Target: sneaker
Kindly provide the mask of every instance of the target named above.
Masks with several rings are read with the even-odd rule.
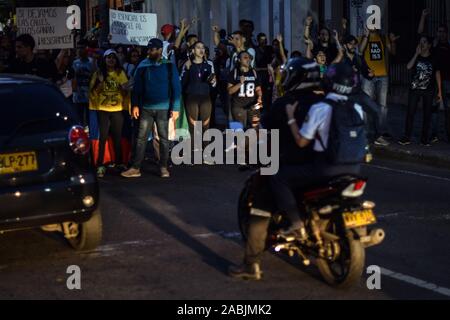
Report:
[[[121,176],[125,178],[140,178],[141,176],[141,171],[138,169],[131,168],[121,173]]]
[[[106,168],[103,166],[101,166],[97,168],[97,177],[99,178],[103,178],[105,176],[106,172]]]
[[[422,141],[420,145],[424,147],[431,147],[432,146],[430,142],[428,141]]]
[[[439,140],[438,136],[433,136],[431,139],[431,143],[438,143],[439,141]]]
[[[405,137],[401,139],[397,142],[401,145],[406,146],[411,144],[411,140],[408,138]]]
[[[231,266],[228,271],[229,275],[234,278],[248,280],[253,280],[258,281],[262,279],[262,272],[259,263],[255,263],[251,265],[244,264],[239,266]]]
[[[382,146],[385,147],[390,145],[390,143],[382,136],[379,137],[379,138],[374,141],[374,144],[378,146]]]
[[[160,170],[160,174],[161,178],[170,178],[170,173],[167,168],[163,167]]]

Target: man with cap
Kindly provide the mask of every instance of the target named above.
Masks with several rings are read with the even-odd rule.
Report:
[[[141,62],[135,73],[135,83],[132,95],[132,115],[134,119],[139,119],[139,126],[136,140],[133,150],[131,165],[130,169],[122,173],[122,176],[126,178],[137,178],[141,176],[141,168],[144,158],[149,135],[155,122],[156,124],[160,140],[159,155],[160,153],[160,173],[162,178],[169,178],[170,174],[168,170],[169,151],[168,126],[170,118],[177,119],[180,111],[181,86],[177,69],[173,63],[163,58],[163,42],[155,38],[150,40],[148,47],[148,58]]]

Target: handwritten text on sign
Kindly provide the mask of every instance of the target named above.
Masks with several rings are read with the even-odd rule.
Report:
[[[66,27],[67,13],[67,8],[63,7],[41,7],[37,8],[16,8],[17,19],[18,34],[31,34],[35,40],[37,49],[54,49],[73,48],[73,39],[70,30]]]
[[[157,14],[139,13],[133,13],[114,10],[110,10],[110,25],[111,43],[122,44],[131,44],[145,46],[148,44],[149,40],[157,36]]]

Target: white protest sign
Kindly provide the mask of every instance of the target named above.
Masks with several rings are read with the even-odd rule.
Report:
[[[147,45],[150,39],[157,37],[157,14],[141,13],[135,13],[113,10],[110,9],[110,30],[111,38],[110,42],[116,44],[136,45],[145,46]]]
[[[68,15],[66,7],[37,7],[33,8],[16,8],[18,34],[31,34],[34,38],[36,42],[36,49],[60,49],[73,48],[73,38],[70,30],[67,28],[66,23]]]

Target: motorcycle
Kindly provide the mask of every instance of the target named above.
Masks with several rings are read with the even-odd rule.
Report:
[[[301,237],[295,236],[286,236],[282,231],[291,224],[282,212],[273,212],[270,221],[267,240],[266,249],[273,248],[276,253],[285,252],[291,257],[298,256],[306,267],[311,264],[311,259],[315,259],[316,264],[324,280],[330,285],[342,288],[351,287],[360,281],[365,265],[365,249],[381,244],[385,237],[385,232],[381,229],[368,230],[377,222],[374,211],[375,203],[362,200],[367,183],[367,178],[350,175],[342,175],[326,181],[321,181],[306,190],[295,190],[301,214],[305,223],[306,234]],[[261,177],[258,170],[247,182],[239,200],[238,217],[240,229],[243,239],[247,241],[253,198],[252,191],[255,185]]]

